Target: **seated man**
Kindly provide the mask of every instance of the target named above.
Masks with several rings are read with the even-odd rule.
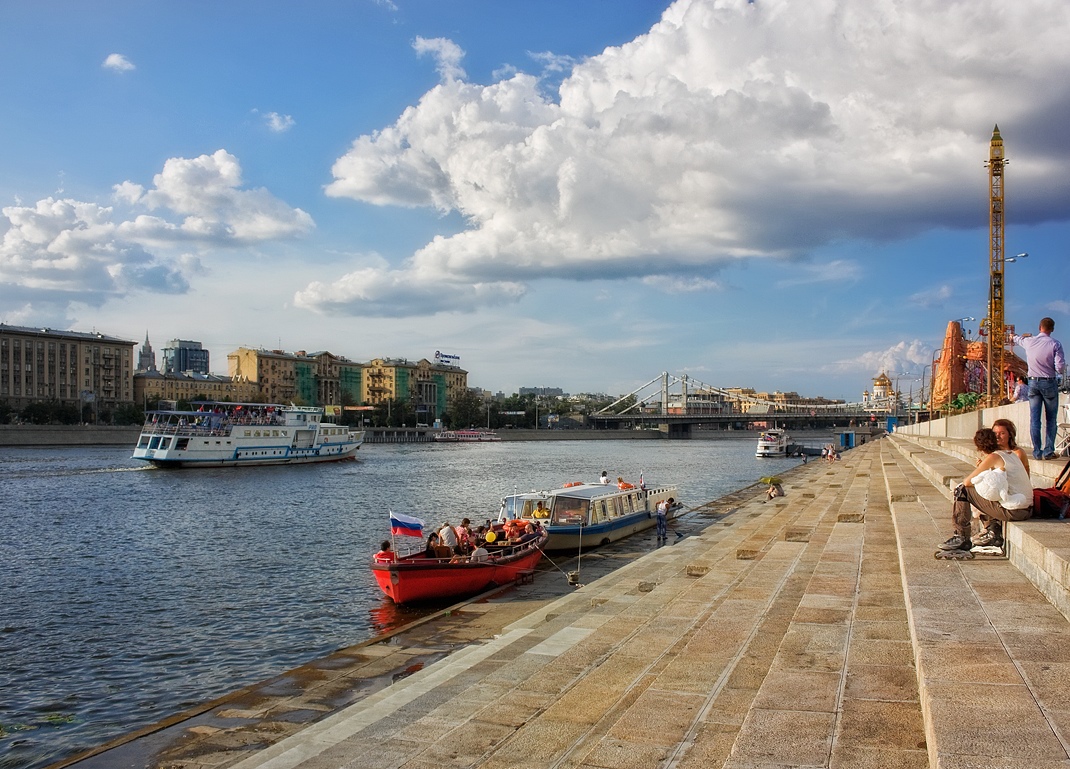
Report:
[[[469,556],[469,562],[484,562],[490,559],[489,551],[482,544],[478,544]]]
[[[539,538],[539,535],[534,526],[535,525],[529,523],[525,527],[524,532],[515,540],[515,544],[519,545],[523,545]]]
[[[397,562],[396,554],[392,549],[392,543],[388,539],[381,542],[381,550],[374,555],[374,561],[378,563],[386,563]]]

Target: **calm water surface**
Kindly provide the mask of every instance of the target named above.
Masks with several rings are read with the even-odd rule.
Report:
[[[627,441],[521,442],[473,445],[365,445],[357,462],[295,467],[166,471],[135,464],[126,448],[0,449],[0,769],[39,767],[387,630],[411,618],[379,594],[366,563],[388,530],[389,510],[419,515],[430,523],[493,517],[504,494],[596,478],[602,470],[635,482],[641,470],[648,482],[675,483],[685,507],[695,506],[798,464],[798,460],[756,460],[752,435],[745,438],[679,442]]]

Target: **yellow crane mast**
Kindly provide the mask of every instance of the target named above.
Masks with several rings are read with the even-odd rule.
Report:
[[[985,321],[988,334],[987,367],[987,405],[992,406],[998,405],[1005,396],[1005,373],[1006,329],[1004,311],[1004,277],[1005,261],[1004,238],[1004,185],[1003,180],[1005,163],[1003,141],[996,124],[990,143],[990,157],[988,162],[990,193],[990,286],[988,306],[988,316]]]

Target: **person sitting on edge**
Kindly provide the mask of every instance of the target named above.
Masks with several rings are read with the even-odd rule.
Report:
[[[982,428],[975,433],[974,445],[983,455],[977,466],[954,490],[952,517],[955,530],[954,535],[938,546],[942,550],[971,550],[973,546],[971,539],[972,509],[977,508],[983,525],[991,519],[1002,521],[1017,521],[1029,519],[1032,513],[1032,486],[1024,467],[1014,451],[999,451],[995,432],[989,428]],[[1007,491],[1000,501],[987,500],[978,493],[973,480],[983,472],[991,469],[1002,469],[1006,471]],[[989,546],[1001,547],[1003,543],[1001,534],[997,540],[995,536],[990,538]]]
[[[384,540],[381,544],[381,550],[374,555],[374,561],[378,563],[389,563],[397,561],[396,554],[392,549],[392,544],[390,540]]]
[[[1054,447],[1057,428],[1057,416],[1060,378],[1065,370],[1065,356],[1061,343],[1050,336],[1056,326],[1053,319],[1046,317],[1039,322],[1039,332],[1035,337],[1029,334],[1012,336],[1011,341],[1025,349],[1028,361],[1030,417],[1030,434],[1034,459],[1055,459]],[[1041,429],[1042,409],[1045,431],[1043,444],[1041,440]]]
[[[440,544],[439,536],[435,531],[428,535],[424,553],[427,558],[437,558],[437,549]]]
[[[599,481],[602,485],[610,485],[610,480],[607,471],[602,471]]]
[[[997,439],[997,450],[1002,451],[1011,451],[1019,458],[1027,475],[1030,475],[1030,467],[1027,453],[1016,444],[1016,425],[1009,419],[998,419],[993,422],[992,429]],[[973,540],[976,546],[1000,546],[1003,540],[1002,524],[997,520],[991,520],[987,527],[983,527],[978,537]],[[983,460],[978,459],[978,463]]]
[[[1023,402],[1028,401],[1028,384],[1024,376],[1018,375],[1015,380],[1010,399],[1013,402]]]

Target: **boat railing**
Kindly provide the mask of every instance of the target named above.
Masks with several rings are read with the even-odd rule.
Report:
[[[182,425],[162,423],[148,423],[143,427],[143,432],[156,435],[206,436],[223,437],[229,435],[229,427],[216,427],[197,425]]]

